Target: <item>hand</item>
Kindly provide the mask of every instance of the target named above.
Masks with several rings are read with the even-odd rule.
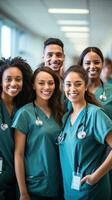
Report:
[[[95,185],[93,184],[97,183],[98,180],[97,179],[94,175],[95,174],[90,174],[92,175],[87,175],[81,179],[81,184],[83,184],[85,182],[89,184],[90,185]]]
[[[20,200],[31,200],[29,194],[27,193],[22,194],[20,196]]]

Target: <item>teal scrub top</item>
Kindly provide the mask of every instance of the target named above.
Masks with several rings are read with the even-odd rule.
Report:
[[[6,184],[10,184],[14,182],[12,181],[15,181],[14,164],[14,147],[13,132],[11,128],[11,125],[12,121],[11,117],[10,117],[5,105],[1,99],[0,102],[0,160],[1,158],[3,163],[2,165],[2,169],[0,175],[0,188],[4,186],[5,188]],[[5,130],[2,130],[1,125],[3,121],[3,117],[5,122],[8,126],[9,127]],[[3,112],[4,118],[2,115]],[[15,108],[14,110],[16,110]]]
[[[16,114],[12,127],[17,129],[26,135],[25,157],[25,166],[26,182],[29,193],[36,196],[37,195],[41,196],[52,197],[60,195],[61,189],[60,185],[61,183],[61,174],[59,158],[59,154],[58,147],[56,144],[56,139],[59,134],[60,130],[60,128],[53,117],[52,115],[49,119],[40,108],[36,106],[34,107],[33,103],[29,103],[19,110]],[[38,122],[37,124],[35,123],[36,119],[37,118],[38,118]]]
[[[111,120],[112,118],[112,84],[104,83],[103,84],[103,88],[102,86],[97,88],[96,93],[95,91],[95,96],[96,98],[100,103],[103,107],[105,112],[110,118]],[[103,93],[105,90],[105,94],[107,98],[106,100],[101,100],[100,97]]]
[[[90,104],[88,104],[87,108],[85,108],[81,111],[73,125],[71,125],[70,120],[70,113],[68,113],[64,116],[64,120],[66,123],[65,122],[64,128],[61,133],[64,139],[60,144],[59,146],[62,171],[64,187],[64,196],[66,200],[83,200],[81,199],[88,200],[94,200],[98,199],[105,200],[110,200],[110,186],[108,174],[105,175],[99,182],[94,185],[90,185],[86,183],[82,184],[79,191],[77,190],[71,189],[72,177],[72,173],[77,171],[77,169],[79,173],[81,178],[85,176],[86,175],[93,173],[102,163],[105,159],[106,148],[107,146],[105,142],[105,139],[109,132],[112,131],[112,122],[108,116],[98,107],[94,105]],[[83,127],[86,134],[84,137],[80,137],[80,133],[79,132],[83,130]],[[83,126],[85,123],[85,129]],[[85,118],[86,115],[86,120]]]

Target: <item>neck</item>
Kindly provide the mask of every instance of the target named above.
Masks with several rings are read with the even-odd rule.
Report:
[[[73,113],[77,113],[76,114],[80,112],[85,106],[86,108],[87,103],[85,99],[83,101],[79,103],[80,102],[72,104],[73,109]]]
[[[90,92],[94,93],[95,92],[97,88],[101,86],[101,82],[100,77],[99,79],[95,79],[97,80],[93,79],[89,80],[89,84],[88,88]]]
[[[3,93],[1,95],[1,99],[2,99],[5,105],[10,116],[12,115],[13,111],[13,98],[8,96]]]
[[[13,98],[4,94],[3,92],[1,95],[1,98],[6,105],[12,105],[13,103]]]
[[[35,102],[36,105],[45,113],[47,117],[50,117],[51,115],[51,110],[48,105],[48,101],[47,101],[40,99],[36,99]]]
[[[72,103],[73,109],[73,111],[71,115],[71,124],[73,125],[77,118],[79,114],[84,107],[86,107],[87,104],[84,98],[84,101],[80,103],[75,104],[77,103],[73,104]]]
[[[36,100],[35,98],[35,104],[40,107],[44,108],[49,107],[48,105],[48,101],[37,98]]]

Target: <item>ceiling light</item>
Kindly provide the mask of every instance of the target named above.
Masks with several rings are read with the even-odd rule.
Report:
[[[90,35],[86,32],[82,33],[74,32],[69,32],[71,33],[68,32],[64,34],[66,35],[65,36],[69,38],[88,38],[89,36]]]
[[[62,31],[67,32],[74,32],[72,31],[79,32],[89,32],[89,28],[88,27],[84,27],[76,26],[77,27],[73,26],[63,26],[59,29]]]
[[[48,11],[50,13],[56,13],[60,14],[58,13],[63,14],[88,14],[89,12],[89,10],[87,9],[69,9],[61,8],[63,9],[59,8],[60,9],[56,8],[49,8]]]
[[[57,23],[61,25],[88,25],[88,22],[84,20],[58,20]]]

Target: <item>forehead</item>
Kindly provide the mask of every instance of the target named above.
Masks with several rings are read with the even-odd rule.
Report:
[[[101,57],[99,56],[100,55],[95,52],[91,52],[93,51],[89,52],[84,56],[84,60],[101,60]]]
[[[16,66],[14,67],[10,67],[6,69],[3,73],[3,76],[22,76],[22,74],[21,70],[17,67]]]
[[[74,72],[71,72],[66,76],[65,81],[65,82],[68,81],[72,82],[79,81],[85,81],[80,77],[82,76],[78,73]]]
[[[45,53],[51,52],[55,52],[53,53],[58,52],[64,53],[63,52],[62,47],[56,44],[49,44],[51,45],[47,45],[44,50]]]
[[[36,80],[54,80],[53,76],[50,74],[46,72],[42,71],[40,72],[36,75]]]

